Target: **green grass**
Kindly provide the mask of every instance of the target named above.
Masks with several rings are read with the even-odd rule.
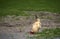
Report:
[[[4,12],[3,10],[1,14],[0,12],[0,16],[12,15],[21,16],[30,16],[30,14],[28,14],[23,11],[11,10],[4,10]]]
[[[52,39],[56,37],[60,37],[60,28],[55,28],[57,29],[46,29],[41,32],[35,33],[33,37],[28,37],[28,39],[44,39],[42,38],[47,39]]]
[[[5,13],[9,14],[9,13],[12,13],[13,14],[17,12],[17,14],[19,14],[22,13],[20,11],[49,11],[49,12],[60,12],[60,0],[0,0],[0,14],[2,16],[2,15],[6,15]],[[18,11],[18,12],[17,11]]]

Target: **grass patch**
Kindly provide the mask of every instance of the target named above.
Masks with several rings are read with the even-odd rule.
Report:
[[[54,39],[56,37],[60,37],[60,28],[55,28],[57,29],[46,29],[41,32],[39,32],[35,34],[34,35],[33,37],[29,37],[29,39]]]
[[[19,13],[20,11],[49,11],[49,12],[60,12],[60,0],[0,0],[0,13],[2,17],[2,14],[6,15],[6,13],[10,13],[12,15],[11,13],[13,13],[14,14],[15,13],[15,14],[18,14],[18,13],[21,14],[21,13]],[[18,10],[16,11],[16,10]],[[11,10],[11,11],[10,10]],[[18,12],[17,11],[18,11]],[[23,13],[24,14],[24,13]]]
[[[7,9],[5,10],[3,10],[0,14],[0,16],[12,15],[21,16],[30,16],[32,14],[28,14],[23,11],[21,11],[14,9],[8,9],[10,10]]]

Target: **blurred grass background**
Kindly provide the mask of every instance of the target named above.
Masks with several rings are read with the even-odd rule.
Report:
[[[43,11],[56,12],[60,13],[60,0],[0,0],[0,16],[4,16],[8,14],[9,15],[16,14],[14,15],[19,15],[20,13],[20,15],[25,14],[21,12],[26,11]],[[23,14],[21,14],[21,13],[22,13]]]

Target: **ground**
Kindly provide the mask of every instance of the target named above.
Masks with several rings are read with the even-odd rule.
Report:
[[[29,13],[30,14],[30,16],[15,16],[15,15],[7,15],[7,16],[0,17],[0,39],[37,39],[37,38],[40,39],[41,38],[41,39],[60,39],[60,20],[59,19],[60,19],[60,14],[56,14],[56,13],[54,13],[52,14],[52,12],[43,12],[43,11],[38,11],[37,13],[36,11],[24,11],[25,13]],[[43,27],[39,30],[40,31],[32,35],[32,34],[29,34],[30,31],[31,30],[32,24],[35,19],[34,19],[34,15],[37,14],[41,20],[41,23],[42,25],[41,26]],[[48,34],[50,34],[48,35]],[[34,13],[35,13],[35,14]],[[43,30],[43,31],[42,31]]]

